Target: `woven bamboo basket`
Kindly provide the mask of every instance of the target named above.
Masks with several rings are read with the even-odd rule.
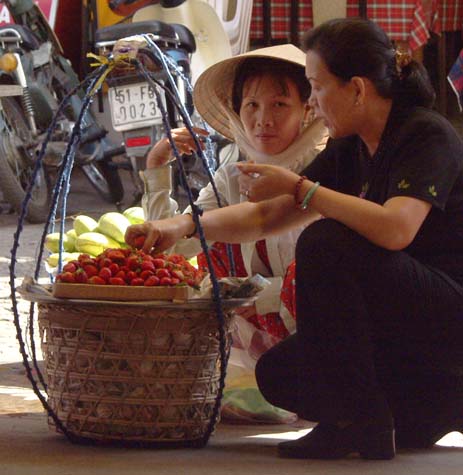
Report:
[[[197,309],[186,306],[155,307],[132,305],[79,305],[40,303],[38,320],[47,381],[48,403],[68,432],[80,439],[103,442],[144,443],[159,445],[193,445],[203,437],[210,424],[220,384],[220,341],[215,308]],[[226,350],[230,345],[230,326],[232,310],[224,310],[225,318]],[[49,427],[57,431],[53,419],[49,418]]]

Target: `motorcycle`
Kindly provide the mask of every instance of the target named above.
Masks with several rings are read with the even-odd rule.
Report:
[[[51,136],[43,161],[32,188],[27,214],[28,222],[43,222],[48,217],[53,177],[60,164],[74,126],[82,106],[84,91],[76,89],[80,82],[70,63],[63,55],[61,46],[41,10],[32,0],[3,0],[15,23],[0,28],[0,187],[4,197],[15,210],[19,211],[29,188],[39,152],[53,118],[64,98],[76,88],[62,114],[57,119],[57,126]],[[89,110],[84,118],[81,130],[81,140],[75,156],[75,165],[79,167],[100,196],[108,202],[120,203],[124,192],[118,169],[112,158],[123,153],[125,149],[112,145],[106,136],[108,132],[99,125]]]
[[[195,125],[206,126],[195,114],[191,91],[187,83],[192,81],[193,76],[198,75],[206,66],[203,53],[198,59],[197,41],[191,30],[186,24],[185,15],[167,16],[168,20],[179,20],[179,22],[154,19],[150,9],[148,13],[143,10],[158,7],[171,13],[178,10],[187,0],[161,0],[159,4],[145,7],[132,13],[132,23],[121,23],[98,29],[95,33],[95,48],[102,56],[111,56],[122,42],[129,42],[138,35],[147,35],[179,68],[172,73],[183,104]],[[139,171],[143,169],[146,155],[149,150],[165,133],[165,127],[160,109],[157,104],[153,88],[136,68],[118,70],[116,67],[106,80],[108,85],[108,100],[113,128],[122,134],[126,152],[132,168],[134,181],[140,197],[143,191],[143,184],[139,178]],[[209,181],[209,174],[205,172],[204,166],[195,154],[182,156],[182,161],[189,185],[195,199],[200,191]],[[146,45],[137,50],[137,59],[143,63],[154,65],[151,69],[151,75],[173,93],[165,70]],[[174,106],[171,95],[160,90],[168,115],[168,124],[170,128],[182,127],[183,119]],[[216,134],[211,135],[210,171],[214,171],[219,164],[218,152],[229,141]],[[183,192],[178,164],[173,162],[173,197],[182,202]],[[132,0],[111,0],[110,5],[113,9],[126,3],[132,3]],[[201,2],[208,10],[208,16],[216,14],[208,5]],[[232,55],[227,46],[226,57]],[[222,30],[219,19],[215,16],[214,18]],[[205,47],[205,43],[202,39],[201,49]],[[210,63],[218,58],[209,58]],[[224,32],[221,38],[227,38]],[[211,45],[206,48],[212,50]]]

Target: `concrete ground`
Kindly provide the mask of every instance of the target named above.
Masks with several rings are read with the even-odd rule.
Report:
[[[292,425],[235,425],[220,423],[205,448],[164,450],[154,449],[134,449],[73,445],[64,437],[49,430],[43,409],[26,378],[18,348],[11,309],[9,278],[10,251],[17,226],[17,216],[3,212],[0,216],[0,475],[71,475],[88,474],[135,475],[152,472],[160,475],[231,474],[324,474],[356,474],[360,471],[364,474],[456,475],[462,473],[463,461],[463,435],[450,434],[431,450],[412,450],[400,452],[393,461],[367,461],[354,457],[338,461],[307,461],[278,459],[275,445],[282,440],[298,437],[310,428],[310,423],[300,421]],[[73,179],[69,202],[68,216],[81,210],[96,216],[115,208],[103,202],[83,178],[77,174]],[[16,268],[18,282],[33,268],[37,243],[42,231],[42,225],[27,224],[22,233]],[[123,176],[128,192],[123,205],[128,205],[131,199],[129,177]],[[21,313],[26,314],[28,302],[20,301]],[[4,212],[7,207],[0,203]]]

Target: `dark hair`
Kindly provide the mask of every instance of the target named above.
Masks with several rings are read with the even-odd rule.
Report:
[[[367,77],[374,85],[379,95],[385,98],[391,98],[403,104],[414,106],[432,107],[435,100],[435,93],[426,70],[423,65],[413,60],[398,71],[396,60],[396,52],[391,41],[385,32],[374,22],[359,18],[345,18],[330,20],[307,32],[303,40],[303,46],[305,50],[313,50],[321,57],[332,74],[346,82],[354,76]]]
[[[311,86],[305,75],[305,68],[288,61],[273,59],[275,58],[255,57],[253,58],[247,58],[239,64],[236,71],[233,85],[232,100],[233,109],[238,115],[240,109],[243,97],[243,88],[246,81],[250,78],[261,77],[264,75],[270,75],[277,83],[281,87],[284,94],[288,93],[286,80],[288,79],[294,82],[298,90],[302,102],[304,102],[310,97]]]

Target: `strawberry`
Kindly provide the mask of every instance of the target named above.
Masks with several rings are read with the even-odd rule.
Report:
[[[100,269],[105,267],[109,267],[112,263],[112,262],[109,258],[105,257],[101,257],[98,262],[98,265]]]
[[[84,267],[88,265],[96,266],[96,259],[94,259],[90,257],[80,260],[81,266]]]
[[[125,281],[130,284],[133,279],[138,277],[136,272],[132,271],[130,271],[125,274]]]
[[[162,268],[158,268],[156,271],[156,276],[161,279],[164,278],[170,278],[171,276],[170,272],[168,269]]]
[[[126,257],[122,250],[116,249],[106,249],[105,252],[106,257],[110,259],[111,261],[116,262],[122,262],[124,261]]]
[[[178,254],[173,254],[166,257],[167,261],[177,264],[182,262],[185,260],[184,256],[182,256]]]
[[[163,286],[171,286],[172,284],[172,279],[169,277],[162,277],[160,280],[160,285]]]
[[[66,272],[61,273],[57,276],[56,280],[65,283],[75,283],[75,277],[74,273],[68,271],[64,271]]]
[[[142,249],[146,239],[146,236],[144,235],[138,235],[134,240],[134,247],[138,249]]]
[[[139,268],[140,268],[142,260],[136,255],[130,255],[126,260],[126,264],[129,269],[133,271]]]
[[[153,272],[149,270],[145,270],[140,273],[140,279],[141,277],[144,281],[146,280],[150,277],[154,275],[154,272]]]
[[[74,273],[77,269],[77,267],[74,263],[68,262],[63,267],[63,271],[66,272]]]
[[[132,279],[130,283],[131,286],[142,286],[144,285],[144,281],[143,279],[139,277],[136,277]]]
[[[175,270],[171,270],[171,273],[172,277],[177,279],[180,281],[184,281],[185,277],[183,272],[180,270],[173,269]]]
[[[149,277],[144,281],[144,286],[158,286],[160,283],[160,279],[154,275],[153,275]]]
[[[117,277],[110,277],[108,283],[111,285],[123,285],[121,286],[127,285],[125,281],[121,278]]]
[[[78,269],[74,274],[76,284],[77,283],[87,283],[88,280],[88,276],[84,270],[85,269]]]
[[[98,268],[93,264],[85,264],[84,266],[83,264],[83,269],[89,278],[93,276],[98,275]]]
[[[158,258],[154,258],[152,262],[156,268],[162,268],[166,267],[166,263],[165,259]]]
[[[125,281],[126,277],[126,272],[122,270],[119,270],[114,277],[121,278]]]
[[[88,283],[90,284],[99,285],[105,285],[107,281],[98,275],[93,275],[88,279]]]
[[[198,269],[193,266],[190,262],[186,261],[182,264],[183,270],[187,270],[193,273],[199,272],[198,271]]]
[[[106,283],[109,279],[109,278],[113,276],[111,271],[108,267],[104,267],[102,268],[101,268],[98,274],[100,278],[101,277]]]
[[[120,268],[120,266],[116,263],[111,263],[108,267],[111,272],[112,276],[115,276],[119,270]]]
[[[154,272],[155,270],[155,266],[152,262],[145,260],[141,263],[141,269],[142,271],[146,271],[146,270]]]

